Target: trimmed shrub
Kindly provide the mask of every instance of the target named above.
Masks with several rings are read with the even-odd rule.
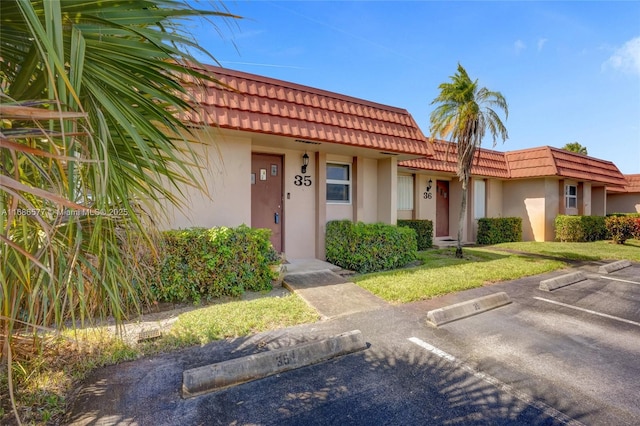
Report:
[[[162,233],[161,254],[159,265],[159,282],[152,286],[152,290],[159,301],[180,302],[192,301],[198,303],[203,299],[208,300],[223,296],[239,296],[246,290],[257,291],[271,289],[271,281],[275,278],[270,266],[277,264],[281,261],[270,242],[270,229],[253,229],[241,224],[238,228],[216,227],[210,229],[200,228],[167,231]]]
[[[394,226],[380,223],[370,224],[359,223],[355,224],[348,220],[328,222],[326,228],[326,257],[327,261],[346,269],[353,270],[361,273],[392,269],[403,266],[417,258],[417,242],[416,233],[412,228]]]
[[[606,227],[610,237],[616,244],[624,244],[626,240],[631,239],[640,234],[639,225],[639,219],[630,215],[622,216],[614,215],[606,218]]]
[[[607,228],[605,224],[605,217],[601,216],[586,216],[564,215],[558,215],[555,220],[555,237],[556,241],[567,242],[587,242],[607,239]]]
[[[417,246],[419,251],[425,250],[431,248],[433,240],[433,222],[430,220],[398,220],[396,224],[400,227],[408,227],[412,229],[416,232],[417,236]]]
[[[522,219],[518,217],[507,217],[505,218],[482,218],[478,220],[477,243],[483,245],[488,245],[506,242],[517,242],[522,241]]]

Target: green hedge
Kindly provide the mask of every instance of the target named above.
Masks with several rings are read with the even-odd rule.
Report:
[[[430,220],[398,220],[396,224],[400,227],[407,227],[411,228],[416,232],[417,236],[417,246],[419,251],[425,250],[431,248],[433,240],[433,222]]]
[[[627,214],[625,215],[615,214],[606,218],[606,228],[609,234],[609,236],[616,244],[624,244],[626,240],[634,238],[636,239],[640,239],[640,214]]]
[[[280,263],[280,259],[270,243],[270,229],[253,229],[243,225],[237,228],[215,227],[210,229],[200,228],[167,231],[162,233],[161,254],[159,265],[159,283],[152,284],[152,291],[159,301],[179,302],[208,300],[223,296],[239,296],[246,290],[257,291],[271,289],[271,280],[275,278],[270,266]]]
[[[517,242],[522,241],[522,219],[518,217],[507,217],[505,218],[482,218],[478,220],[477,243],[483,245],[499,244],[505,242]]]
[[[585,242],[602,240],[607,239],[607,228],[605,224],[605,217],[599,216],[586,216],[564,215],[558,215],[555,220],[555,237],[556,241],[567,242]]]
[[[346,269],[353,270],[361,273],[392,269],[403,266],[417,258],[417,241],[415,231],[411,228],[388,225],[380,223],[370,224],[359,223],[355,224],[348,220],[328,222],[326,228],[326,257],[327,261]]]

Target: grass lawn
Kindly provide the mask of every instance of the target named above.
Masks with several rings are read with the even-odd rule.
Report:
[[[76,332],[66,331],[57,337],[48,337],[42,353],[34,353],[30,350],[29,339],[25,339],[23,349],[14,354],[15,365],[12,371],[16,385],[19,410],[24,424],[36,424],[55,423],[66,410],[65,397],[75,384],[96,368],[188,346],[203,344],[219,339],[235,337],[317,321],[319,315],[295,294],[279,298],[268,297],[247,301],[231,301],[208,306],[181,314],[171,330],[158,340],[143,343],[133,346],[124,342],[102,328],[80,330]],[[8,397],[8,378],[5,370],[0,369],[0,425],[13,419]]]
[[[354,281],[360,286],[387,301],[397,303],[404,303],[431,298],[454,292],[473,288],[496,282],[543,273],[564,267],[566,263],[560,260],[547,259],[491,250],[486,248],[464,248],[464,259],[455,259],[455,249],[430,250],[418,254],[424,265],[414,268],[368,274],[354,277]]]
[[[507,243],[499,244],[491,247],[501,249],[519,251],[553,257],[575,260],[585,260],[589,261],[604,260],[622,260],[624,259],[636,262],[640,262],[640,240],[628,240],[623,244],[615,244],[608,241],[599,241],[586,243],[536,242],[529,242]]]
[[[465,259],[455,259],[454,249],[432,250],[421,252],[419,257],[423,264],[414,268],[361,275],[353,278],[357,284],[387,301],[397,303],[405,303],[439,296],[450,293],[482,286],[488,284],[542,273],[561,268],[567,265],[566,260],[582,260],[587,261],[627,259],[631,261],[640,262],[640,240],[629,240],[623,245],[602,241],[583,243],[536,242],[505,243],[481,248],[464,248]]]
[[[243,336],[269,330],[279,329],[299,324],[314,322],[319,319],[319,315],[295,294],[280,298],[272,297],[249,301],[241,301],[214,305],[182,314],[172,328],[170,333],[166,338],[167,343],[181,347],[208,343],[212,341],[227,338]]]

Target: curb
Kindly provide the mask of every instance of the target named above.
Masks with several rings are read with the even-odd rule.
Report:
[[[631,262],[627,260],[621,260],[619,261],[613,262],[599,267],[598,273],[602,274],[606,274],[631,266]]]
[[[188,398],[283,372],[319,363],[335,357],[366,349],[366,344],[359,330],[354,330],[318,341],[314,341],[290,347],[260,353],[183,371],[183,379],[182,394],[183,398]]]
[[[539,289],[545,291],[552,291],[587,279],[584,273],[580,271],[572,273],[570,273],[546,280],[540,281]]]
[[[427,312],[427,322],[437,327],[444,324],[485,312],[502,306],[511,303],[509,296],[504,292],[501,292],[451,305]]]

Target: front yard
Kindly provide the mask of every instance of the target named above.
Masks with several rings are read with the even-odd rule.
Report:
[[[180,314],[170,330],[157,340],[134,345],[118,340],[103,329],[73,333],[65,332],[62,337],[51,337],[41,353],[15,353],[13,372],[21,414],[28,424],[42,424],[55,421],[65,410],[65,398],[70,389],[89,372],[96,368],[188,346],[203,344],[220,339],[235,337],[317,321],[318,314],[296,295],[281,297],[265,297],[250,301],[228,300],[205,306]],[[431,298],[493,283],[542,273],[566,267],[570,261],[618,260],[623,258],[640,263],[640,240],[628,240],[624,246],[601,241],[590,243],[509,243],[480,248],[464,248],[465,259],[455,258],[453,249],[431,250],[419,252],[420,266],[378,273],[366,274],[354,277],[355,283],[391,303],[404,303]],[[5,371],[0,371],[0,423],[9,422],[12,416],[8,398],[8,379]]]
[[[115,337],[103,327],[64,332],[59,336],[48,336],[41,353],[34,353],[29,338],[25,339],[24,351],[17,351],[13,355],[15,362],[12,371],[17,393],[17,400],[24,424],[40,424],[59,423],[59,418],[65,411],[67,393],[92,370],[104,366],[131,360],[158,353],[194,345],[205,344],[214,340],[236,337],[317,321],[319,317],[315,311],[296,295],[282,297],[266,297],[253,300],[235,300],[220,302],[180,314],[170,330],[157,340],[132,345]],[[5,370],[0,370],[0,424],[9,424],[13,417],[9,403],[8,378]]]
[[[624,245],[601,241],[585,243],[535,242],[505,243],[479,248],[464,248],[464,259],[455,258],[453,249],[429,250],[420,253],[419,257],[423,264],[417,267],[362,275],[355,277],[354,281],[360,286],[387,301],[394,303],[406,303],[435,297],[450,293],[473,288],[501,281],[539,274],[566,267],[569,261],[629,260],[640,263],[640,240],[628,240]]]
[[[455,258],[455,249],[428,250],[420,253],[419,257],[423,264],[415,268],[367,274],[356,277],[354,281],[360,286],[387,301],[395,303],[406,303],[435,297],[450,293],[482,286],[488,284],[547,272],[565,267],[566,263],[561,260],[544,259],[483,248],[464,248],[464,259]]]

